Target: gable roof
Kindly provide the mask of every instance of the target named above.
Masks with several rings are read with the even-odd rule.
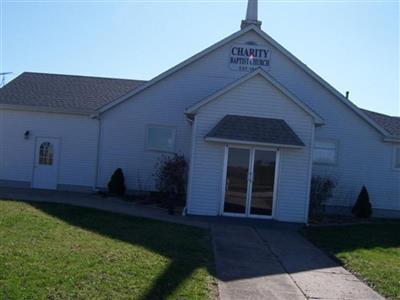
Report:
[[[105,105],[99,109],[100,114],[110,109],[114,106],[137,94],[161,80],[167,77],[188,65],[194,62],[226,44],[234,39],[239,37],[250,31],[253,31],[257,33],[270,44],[277,49],[291,61],[300,68],[307,74],[318,82],[322,86],[334,95],[357,115],[363,119],[368,124],[374,128],[384,136],[387,137],[391,137],[391,134],[385,129],[379,125],[376,121],[372,119],[365,113],[317,74],[306,65],[303,63],[271,37],[255,25],[248,25],[242,29],[189,58],[181,63],[162,73],[146,83],[139,88],[134,90],[119,98]]]
[[[82,76],[39,73],[25,72],[0,89],[0,105],[7,107],[19,106],[62,111],[81,112],[81,113],[93,111],[134,89],[140,85],[145,81]]]
[[[360,109],[378,124],[381,126],[393,136],[395,137],[399,137],[400,139],[400,117],[398,116],[391,116],[371,111],[364,109]]]
[[[40,111],[44,108],[51,111],[58,112],[85,113],[83,114],[93,113],[93,109],[98,113],[104,112],[155,84],[165,78],[220,47],[250,31],[254,31],[258,34],[309,75],[351,109],[355,113],[384,136],[387,141],[400,141],[400,137],[396,135],[391,134],[389,127],[378,123],[378,118],[374,118],[364,110],[360,109],[308,67],[268,35],[255,25],[249,25],[186,60],[172,68],[162,73],[149,81],[104,78],[67,75],[61,75],[37,73],[24,73],[0,89],[0,107],[6,108],[31,109],[36,106]],[[92,82],[102,80],[107,81],[107,84],[95,84],[96,87],[94,93],[100,94],[99,100],[90,99],[88,105],[81,99],[75,99],[69,104],[63,103],[69,98],[60,99],[48,102],[46,107],[42,101],[46,96],[48,86],[44,89],[34,90],[34,85],[30,85],[30,90],[26,86],[20,89],[15,86],[13,82],[23,75],[32,75],[34,74],[41,76],[61,76]],[[60,95],[65,95],[65,88],[60,88]],[[105,93],[100,93],[103,88],[106,89]],[[13,99],[15,95],[20,95],[17,99]],[[59,92],[53,95],[59,97]],[[32,100],[27,99],[32,95]],[[13,86],[12,90],[9,86]],[[78,107],[77,109],[71,107]]]
[[[300,108],[308,114],[313,118],[315,123],[320,125],[324,124],[324,120],[316,113],[303,102],[283,86],[269,74],[260,68],[257,69],[245,75],[237,80],[205,98],[194,104],[186,109],[185,114],[193,114],[197,112],[201,107],[207,104],[215,99],[231,90],[254,77],[259,75],[276,88],[282,93],[286,96]]]
[[[249,25],[214,44],[173,67],[155,77],[141,86],[137,89],[128,93],[117,99],[105,105],[99,109],[99,113],[102,113],[108,110],[131,97],[139,93],[148,88],[167,77],[171,75],[188,65],[196,61],[205,56],[211,52],[221,47],[227,43],[243,35],[248,32],[257,28],[255,25]]]
[[[292,147],[297,148],[304,147],[304,144],[301,140],[285,121],[280,119],[262,118],[249,116],[227,115],[221,119],[215,127],[205,136],[205,140],[216,142],[237,142],[246,144],[261,145],[269,145],[285,147]]]

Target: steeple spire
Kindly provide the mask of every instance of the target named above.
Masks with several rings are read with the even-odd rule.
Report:
[[[248,0],[247,8],[246,19],[242,21],[241,26],[242,29],[249,25],[255,25],[259,27],[261,27],[261,21],[258,21],[258,1],[256,0]]]

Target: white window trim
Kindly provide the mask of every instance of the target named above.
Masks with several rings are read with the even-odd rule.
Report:
[[[314,162],[314,156],[312,159],[312,163],[315,165],[321,165],[336,166],[338,165],[339,149],[339,142],[338,140],[328,139],[315,139],[314,144],[313,154],[315,152],[316,144],[317,143],[319,142],[324,143],[322,142],[333,143],[335,146],[335,156],[334,161],[333,163],[325,162]]]
[[[393,170],[398,171],[400,171],[400,165],[398,168],[396,165],[396,152],[399,151],[400,153],[400,145],[394,145],[393,150],[392,162],[392,166]]]
[[[176,153],[176,127],[168,125],[154,124],[148,124],[146,125],[145,134],[145,151],[155,152],[166,153]],[[172,150],[167,150],[154,148],[149,146],[148,139],[149,128],[155,128],[153,127],[160,128],[167,128],[172,130],[173,144]]]

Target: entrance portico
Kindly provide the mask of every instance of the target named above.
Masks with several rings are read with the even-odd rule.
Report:
[[[322,123],[321,119],[276,84],[261,70],[256,70],[215,94],[187,109],[187,116],[193,119],[192,128],[192,152],[189,178],[188,209],[189,214],[217,215],[271,219],[286,221],[303,222],[307,214],[311,173],[311,152],[315,124]]]
[[[220,214],[228,216],[240,216],[264,218],[274,218],[274,203],[276,199],[276,189],[278,177],[280,148],[301,148],[305,145],[284,120],[245,116],[227,115],[206,135],[205,140],[209,142],[219,142],[225,145],[221,208]]]

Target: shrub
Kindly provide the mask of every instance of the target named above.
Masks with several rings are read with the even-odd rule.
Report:
[[[352,210],[353,215],[360,218],[369,218],[372,214],[372,207],[369,199],[369,195],[367,190],[365,186],[363,186],[360,192],[356,202],[353,207]]]
[[[124,175],[122,170],[123,169],[119,168],[117,169],[116,169],[108,183],[108,188],[109,192],[115,194],[120,195],[124,195],[126,190],[124,179]]]
[[[321,221],[325,212],[325,208],[326,202],[332,195],[333,190],[336,186],[336,182],[332,179],[327,177],[313,176],[311,181],[310,202],[309,218],[315,221]]]
[[[156,164],[154,173],[156,188],[160,192],[164,202],[168,208],[169,213],[173,215],[176,204],[183,202],[185,197],[186,192],[187,172],[187,163],[184,156],[179,154],[175,154],[172,156],[162,156]]]

